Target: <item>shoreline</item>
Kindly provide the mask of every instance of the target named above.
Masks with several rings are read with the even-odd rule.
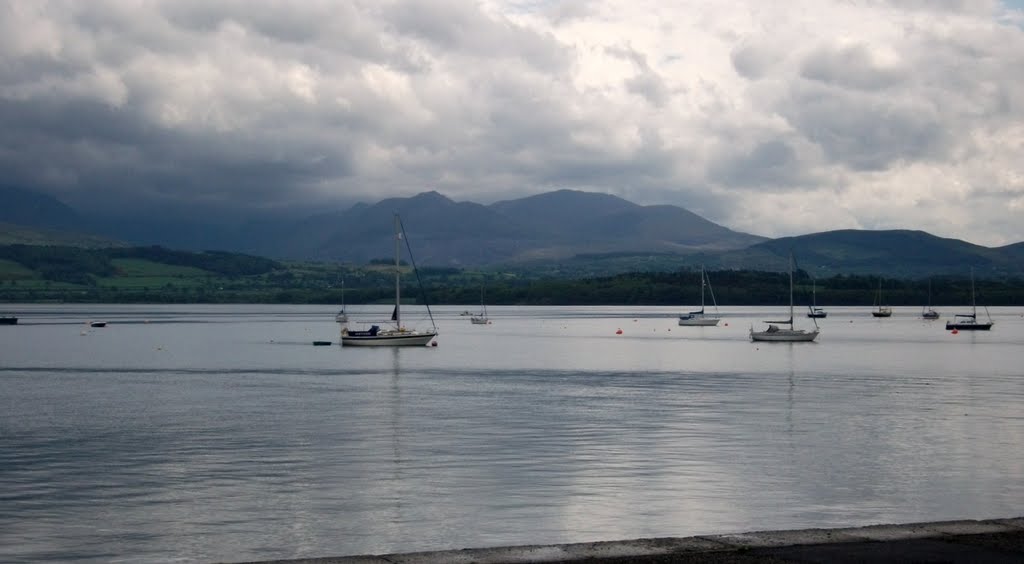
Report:
[[[861,527],[750,532],[746,533],[543,545],[531,545],[421,552],[255,561],[249,564],[464,564],[568,563],[599,562],[607,564],[676,563],[724,564],[728,563],[851,562],[888,562],[999,563],[1024,562],[1024,516],[1013,518],[871,525]]]

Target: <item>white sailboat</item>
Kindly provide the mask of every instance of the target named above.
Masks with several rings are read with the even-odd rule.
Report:
[[[988,322],[978,322],[977,318],[976,303],[974,280],[974,271],[972,267],[971,274],[972,314],[955,314],[953,321],[947,321],[946,326],[946,330],[990,330],[993,324],[990,315]]]
[[[487,313],[486,306],[484,300],[484,290],[481,286],[481,311],[479,315],[473,315],[470,320],[471,324],[478,325],[486,325],[490,323]]]
[[[876,309],[872,311],[872,316],[878,318],[884,318],[891,317],[892,313],[891,307],[882,305],[881,290],[881,286],[882,282],[880,277],[879,279],[879,285],[875,301]]]
[[[939,318],[940,314],[931,307],[931,279],[929,279],[928,288],[928,300],[927,305],[922,309],[921,318],[929,320],[935,320]]]
[[[679,326],[716,326],[720,320],[720,316],[710,316],[705,314],[705,286],[709,289],[716,312],[717,314],[717,304],[714,297],[713,290],[710,289],[710,283],[706,275],[703,265],[701,267],[701,310],[691,312],[679,316],[678,323]]]
[[[404,327],[401,322],[400,293],[400,278],[401,274],[400,263],[401,242],[403,238],[403,227],[399,216],[396,212],[394,216],[395,236],[395,303],[392,317],[393,327],[386,329],[374,324],[367,330],[352,331],[347,328],[342,329],[341,341],[344,346],[421,346],[429,344],[438,333],[428,304],[427,311],[431,318],[432,330],[419,331]],[[411,261],[415,270],[415,262]]]
[[[827,312],[822,309],[816,306],[816,282],[812,277],[812,304],[809,308],[809,313],[808,311],[807,317],[812,318],[827,318]]]
[[[815,331],[808,331],[795,328],[793,323],[794,319],[793,312],[793,258],[791,253],[790,257],[789,280],[789,296],[790,300],[789,311],[789,319],[784,321],[766,321],[769,325],[765,331],[754,331],[751,326],[750,333],[751,341],[778,342],[808,342],[814,340],[820,334],[815,321]],[[780,328],[779,325],[789,325],[788,329]]]
[[[348,318],[347,314],[345,310],[345,288],[344,279],[342,279],[341,284],[341,290],[342,306],[340,311],[336,315],[334,320],[338,323],[348,323]]]

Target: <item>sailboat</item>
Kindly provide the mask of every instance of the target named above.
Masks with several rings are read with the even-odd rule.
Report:
[[[926,306],[922,310],[921,316],[923,319],[932,320],[938,319],[940,316],[939,312],[935,311],[931,306],[931,279],[929,279],[928,284],[928,301]]]
[[[807,317],[812,318],[826,318],[828,314],[824,310],[816,306],[816,282],[812,277],[812,304],[809,308],[809,313],[808,311]]]
[[[392,328],[383,329],[378,325],[373,325],[367,330],[352,331],[347,328],[342,328],[341,341],[344,346],[422,346],[428,344],[438,333],[428,304],[427,311],[430,316],[432,326],[432,330],[418,331],[404,327],[401,322],[400,291],[400,279],[401,275],[400,262],[401,242],[404,238],[404,230],[399,216],[396,212],[394,216],[395,242],[395,304],[391,319],[394,323]],[[414,259],[412,263],[414,271],[416,270]]]
[[[342,279],[341,284],[341,290],[342,306],[340,311],[336,314],[335,319],[337,323],[348,323],[348,318],[347,314],[345,310],[345,290],[344,279]]]
[[[481,286],[481,311],[479,315],[475,315],[470,317],[471,324],[478,325],[486,325],[490,323],[489,319],[487,315],[487,311],[486,306],[484,300],[484,290]]]
[[[754,341],[777,342],[806,342],[813,341],[820,334],[815,321],[815,330],[811,331],[795,329],[793,311],[793,257],[791,253],[789,269],[789,319],[784,321],[766,321],[769,325],[766,330],[757,332],[750,328],[750,338]],[[779,328],[779,325],[789,325],[788,329]]]
[[[879,277],[879,282],[878,289],[875,300],[876,309],[872,311],[872,316],[878,318],[884,318],[891,317],[892,313],[891,307],[882,305],[881,292],[881,287],[882,281]]]
[[[710,283],[706,275],[703,265],[701,267],[701,310],[691,312],[679,316],[678,323],[679,326],[716,326],[720,320],[720,316],[709,316],[705,315],[705,287],[707,287],[710,291],[714,306],[717,314],[717,304],[714,297],[713,291],[710,287]]]
[[[953,321],[947,321],[946,326],[946,330],[990,330],[993,324],[990,315],[988,322],[978,322],[977,318],[974,279],[974,271],[972,267],[971,274],[972,314],[955,314]]]

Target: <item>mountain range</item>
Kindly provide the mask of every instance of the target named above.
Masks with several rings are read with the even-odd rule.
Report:
[[[281,259],[360,263],[393,257],[392,214],[400,214],[418,264],[427,266],[553,269],[562,274],[593,275],[632,270],[669,270],[684,267],[772,270],[786,270],[790,251],[796,255],[799,267],[818,277],[839,274],[879,274],[889,277],[918,277],[944,274],[963,275],[972,267],[982,276],[1024,276],[1024,242],[994,249],[913,230],[840,230],[771,240],[715,224],[681,207],[666,205],[639,205],[609,194],[561,190],[486,205],[452,200],[436,192],[359,204],[300,218],[271,216],[232,224],[190,217],[91,217],[45,195],[17,188],[0,186],[0,243],[51,240],[56,245],[78,240],[82,246],[133,244],[157,245],[190,250],[220,249]]]

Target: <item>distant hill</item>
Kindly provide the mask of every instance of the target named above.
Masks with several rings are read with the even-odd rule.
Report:
[[[11,186],[0,186],[0,222],[10,224],[28,227],[58,230],[84,231],[86,223],[73,209],[51,196]]]
[[[1024,276],[1024,243],[997,248],[984,247],[955,239],[937,237],[922,231],[902,230],[869,231],[865,230],[838,230],[766,241],[744,249],[703,257],[711,268],[737,268],[761,270],[783,270],[787,267],[789,252],[793,252],[799,267],[816,277],[825,277],[837,274],[866,274],[897,278],[916,278],[938,275],[965,276],[973,266],[979,277]]]

